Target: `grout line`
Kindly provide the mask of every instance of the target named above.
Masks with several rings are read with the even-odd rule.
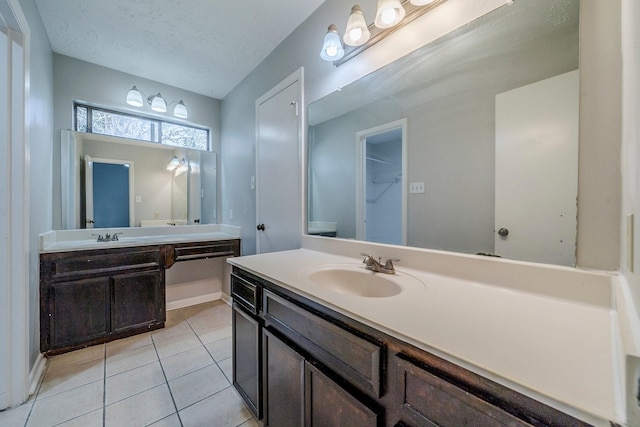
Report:
[[[169,392],[175,409],[175,413],[177,416],[181,427],[185,426],[184,425],[181,418],[175,399],[173,393],[169,384],[166,373],[157,349],[155,341],[154,341],[152,337],[152,342],[158,358],[159,363],[165,380],[165,384]],[[160,421],[159,419],[155,422]]]

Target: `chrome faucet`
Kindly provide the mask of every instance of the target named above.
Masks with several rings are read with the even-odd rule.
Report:
[[[108,233],[104,236],[100,234],[92,234],[92,236],[97,236],[97,242],[107,242],[118,241],[118,234],[124,234],[121,232],[117,233],[113,233],[113,235],[112,235]]]
[[[381,262],[381,257],[376,260],[370,255],[365,253],[360,254],[366,258],[362,259],[366,269],[371,271],[376,272],[387,274],[395,274],[395,270],[393,262],[399,261],[399,259],[391,258],[387,259],[384,265]]]

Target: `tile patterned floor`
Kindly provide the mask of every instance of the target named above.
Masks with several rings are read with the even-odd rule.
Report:
[[[50,427],[54,426],[75,427],[119,427],[123,426],[184,427],[252,427],[259,426],[231,384],[231,308],[220,300],[167,312],[166,328],[49,358],[47,369],[37,392],[29,401],[19,407],[0,412],[0,427]]]

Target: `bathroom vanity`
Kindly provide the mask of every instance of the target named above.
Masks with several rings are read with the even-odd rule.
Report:
[[[164,327],[166,316],[165,285],[165,271],[177,262],[218,257],[240,256],[239,233],[222,232],[215,226],[176,227],[138,230],[127,228],[125,236],[113,241],[99,241],[95,236],[86,237],[92,230],[57,231],[43,237],[40,258],[40,319],[41,353],[55,354]]]
[[[560,425],[564,426],[607,425],[616,418],[606,411],[615,406],[615,386],[618,372],[605,339],[601,348],[590,348],[599,354],[574,358],[596,341],[588,337],[577,337],[574,332],[585,327],[598,336],[599,326],[559,324],[549,330],[546,319],[556,319],[556,309],[565,310],[568,324],[583,320],[573,316],[585,308],[603,314],[602,307],[590,306],[600,296],[606,299],[607,285],[582,278],[581,284],[593,300],[577,301],[574,313],[568,301],[558,301],[558,295],[550,296],[548,309],[531,318],[531,308],[537,310],[546,290],[505,289],[400,267],[396,278],[386,278],[365,270],[359,259],[303,249],[227,260],[233,267],[231,280],[233,303],[234,386],[265,426],[336,425],[380,426],[465,425]],[[576,348],[563,347],[558,339],[563,335]],[[516,299],[532,308],[514,306]],[[612,327],[604,315],[602,327]],[[565,384],[565,378],[575,378],[575,383]],[[491,306],[494,312],[480,313]]]

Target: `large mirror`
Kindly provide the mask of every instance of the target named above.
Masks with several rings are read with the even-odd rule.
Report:
[[[63,130],[61,137],[62,217],[63,229],[186,225],[216,222],[216,153],[101,135]]]
[[[309,105],[308,112],[308,234],[379,242],[563,265],[575,265],[579,81],[579,0],[516,0],[373,73]]]

